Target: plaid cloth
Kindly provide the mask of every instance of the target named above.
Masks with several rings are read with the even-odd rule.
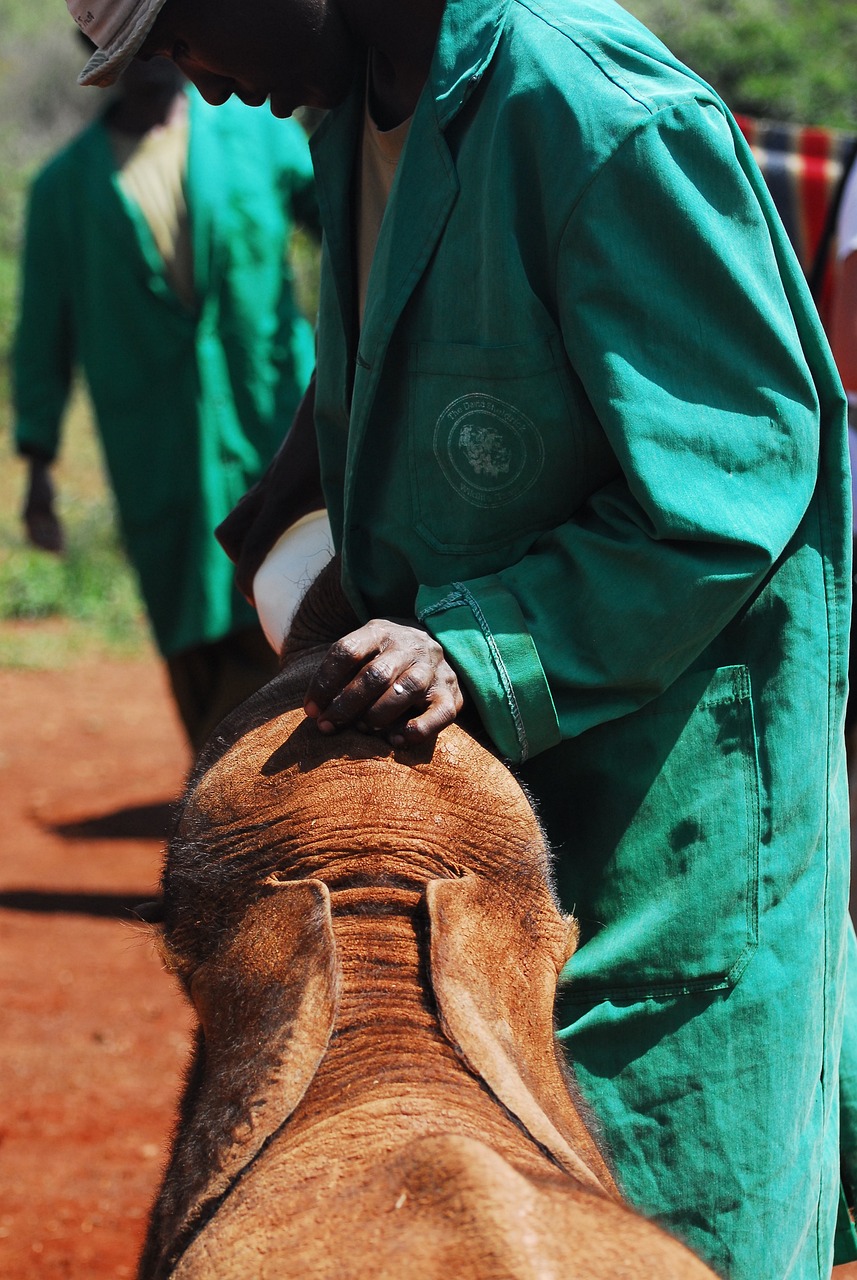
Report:
[[[835,208],[846,165],[857,142],[854,135],[838,130],[771,121],[738,114],[736,119],[753,152],[804,271],[815,287],[814,292],[823,317],[828,313],[832,283],[832,256],[830,250],[834,228]]]

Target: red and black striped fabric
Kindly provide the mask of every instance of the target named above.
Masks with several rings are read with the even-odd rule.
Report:
[[[838,191],[845,166],[854,149],[855,135],[839,130],[778,122],[737,114],[737,121],[753,152],[793,246],[808,278],[812,277],[819,253],[825,249],[831,203]],[[831,288],[833,255],[830,253],[817,299],[822,316],[827,313]]]

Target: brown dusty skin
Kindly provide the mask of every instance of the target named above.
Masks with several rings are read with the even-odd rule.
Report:
[[[0,1001],[4,1029],[0,1042],[0,1274],[7,1280],[101,1280],[132,1275],[165,1155],[188,1044],[190,1018],[146,937],[130,920],[125,903],[150,898],[159,875],[164,807],[180,790],[187,758],[156,660],[94,665],[47,673],[0,671]],[[835,1269],[835,1280],[857,1280],[856,1265]]]

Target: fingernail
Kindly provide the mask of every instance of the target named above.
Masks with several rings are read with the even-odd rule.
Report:
[[[323,721],[318,721],[317,724],[318,729],[323,733],[331,733],[335,731],[335,725],[329,721],[325,720]]]
[[[405,738],[400,735],[396,735],[390,738],[391,744],[395,747],[401,747],[405,745]]]
[[[314,702],[310,701],[305,704],[304,709],[306,715],[310,718],[317,719],[320,713],[320,709]]]

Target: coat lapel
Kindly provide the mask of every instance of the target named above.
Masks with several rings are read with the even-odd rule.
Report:
[[[432,98],[425,95],[418,106],[398,169],[377,244],[370,274],[367,304],[357,354],[350,431],[350,451],[354,454],[359,448],[391,336],[444,231],[460,187],[451,154],[439,126]]]
[[[510,0],[456,0],[447,4],[429,78],[418,103],[390,195],[371,268],[366,309],[358,346],[353,215],[353,188],[364,109],[365,76],[359,76],[348,101],[330,113],[311,140],[321,217],[325,236],[326,268],[332,276],[339,308],[339,323],[344,360],[341,404],[350,404],[345,469],[343,522],[347,529],[361,452],[391,337],[443,234],[458,195],[458,176],[445,132],[479,82],[498,44]],[[343,535],[343,581],[349,583],[347,538]],[[323,318],[325,327],[335,322],[327,310]],[[327,344],[335,339],[327,329]]]
[[[356,87],[344,104],[327,115],[310,140],[321,221],[324,233],[324,250],[338,303],[340,323],[351,364],[356,343],[356,291],[354,277],[353,224],[353,190],[357,145],[360,135],[363,89]]]
[[[510,0],[460,0],[447,6],[428,83],[420,99],[398,169],[373,259],[366,312],[357,348],[356,333],[353,210],[353,181],[362,119],[364,95],[362,75],[345,105],[329,115],[313,139],[313,153],[328,256],[335,283],[350,370],[354,374],[348,444],[349,474],[353,475],[378,381],[392,334],[444,231],[458,193],[458,178],[444,132],[478,83],[499,39]]]

